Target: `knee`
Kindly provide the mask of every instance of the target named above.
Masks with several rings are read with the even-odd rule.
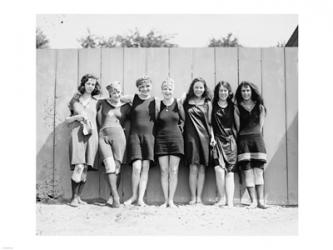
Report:
[[[190,174],[196,175],[198,172],[198,166],[196,165],[190,165]]]
[[[170,169],[170,175],[175,176],[178,174],[178,166],[171,166]]]
[[[251,169],[249,170],[244,171],[245,181],[246,187],[254,187],[254,177],[253,170]]]
[[[198,171],[200,175],[204,175],[205,173],[205,167],[201,165],[200,164]]]
[[[258,168],[255,168],[254,171],[254,179],[255,185],[264,185],[264,183],[263,170]]]
[[[160,168],[161,172],[161,176],[164,177],[168,176],[168,172],[167,168],[162,167]]]
[[[134,175],[140,175],[142,168],[139,164],[133,164],[132,168],[134,169],[132,171]]]

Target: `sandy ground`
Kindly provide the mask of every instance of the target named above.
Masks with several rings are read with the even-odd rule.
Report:
[[[157,206],[140,207],[136,206],[113,208],[106,206],[102,203],[96,203],[81,206],[77,208],[73,208],[65,204],[56,204],[56,205],[36,203],[37,221],[36,235],[41,235],[297,235],[298,229],[298,207],[290,207],[272,206],[268,209],[264,210],[258,209],[249,209],[244,206],[237,206],[232,209],[222,208],[215,206],[196,205],[196,206],[183,205],[176,208],[161,208]]]

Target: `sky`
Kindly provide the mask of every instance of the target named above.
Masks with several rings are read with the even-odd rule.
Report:
[[[37,26],[41,28],[50,41],[50,47],[58,49],[65,48],[80,48],[78,39],[88,34],[87,29],[93,34],[99,36],[110,37],[118,34],[125,35],[137,28],[141,33],[145,34],[152,29],[164,35],[174,35],[170,42],[178,44],[181,47],[207,47],[208,41],[212,38],[218,38],[225,37],[228,33],[232,33],[238,40],[241,45],[245,47],[274,47],[280,42],[287,42],[298,24],[298,16],[293,14],[278,14],[266,15],[247,14],[241,15],[227,14],[223,15],[177,14],[157,14],[113,15],[87,15],[83,14],[71,15],[37,15]]]

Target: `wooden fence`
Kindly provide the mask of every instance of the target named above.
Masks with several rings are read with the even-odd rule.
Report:
[[[194,77],[200,76],[204,78],[211,89],[220,79],[230,82],[234,91],[239,83],[244,80],[251,81],[258,85],[263,95],[268,111],[264,127],[264,136],[268,153],[268,160],[265,173],[265,197],[268,204],[286,204],[293,205],[298,204],[298,48],[146,48],[114,48],[112,49],[63,49],[59,50],[49,49],[37,50],[37,146],[37,169],[36,173],[37,197],[41,199],[49,197],[60,199],[69,199],[71,195],[68,147],[70,130],[64,122],[65,117],[69,115],[67,104],[77,88],[81,76],[87,73],[92,73],[99,77],[103,92],[103,97],[107,96],[105,86],[112,80],[120,80],[125,94],[131,94],[136,92],[135,80],[144,74],[148,74],[153,79],[153,95],[161,97],[160,84],[168,75],[176,81],[175,94],[178,98],[187,90],[191,81]],[[109,189],[105,179],[104,168],[100,167],[98,172],[89,173],[88,180],[83,195],[84,199],[108,199]],[[150,169],[146,198],[148,203],[161,203],[163,198],[160,180],[160,169],[155,166]],[[186,166],[180,165],[179,181],[175,197],[175,202],[184,203],[189,201],[188,170]],[[213,169],[208,169],[203,194],[205,203],[212,203],[216,198],[215,175]],[[122,201],[131,196],[131,170],[130,166],[123,166],[120,193]],[[235,175],[235,203],[248,202],[249,198],[244,186],[239,183],[239,177]]]

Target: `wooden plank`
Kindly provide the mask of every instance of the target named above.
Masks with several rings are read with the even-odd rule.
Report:
[[[264,99],[268,111],[266,118],[264,128],[264,139],[266,144],[268,159],[264,176],[265,176],[265,198],[267,203],[272,204],[287,204],[287,177],[286,154],[286,118],[285,97],[284,56],[283,48],[271,48],[267,49],[262,49],[262,75]]]
[[[175,82],[175,88],[174,95],[178,98],[186,94],[190,85],[192,78],[192,49],[188,48],[170,48],[170,76]]]
[[[237,48],[215,48],[215,56],[216,80],[215,84],[220,81],[225,81],[229,82],[232,88],[232,90],[235,94],[238,84],[238,61]]]
[[[104,88],[112,81],[120,81],[123,87],[123,56],[124,58],[123,52],[124,48],[113,48],[111,49],[102,49],[101,61],[101,85],[103,92],[103,98],[108,97],[107,90]],[[107,200],[110,195],[110,189],[107,182],[107,177],[106,179],[104,164],[100,163],[101,165],[99,173],[100,173],[100,195],[99,193],[100,198]],[[119,191],[121,194],[121,185]]]
[[[256,48],[238,48],[239,72],[239,82],[245,81],[249,81],[252,82],[257,85],[259,90],[261,90],[261,53],[260,49]],[[246,190],[245,184],[243,180],[241,185],[240,186],[240,191],[241,203],[249,203],[250,199],[248,194]],[[242,172],[242,179],[244,180],[244,177]]]
[[[135,83],[138,78],[146,74],[146,50],[143,48],[124,48],[124,64],[124,68],[123,72],[124,72],[123,78],[124,88],[124,94],[126,95],[133,94],[137,93],[137,89]],[[125,201],[132,196],[131,178],[132,172],[132,167],[127,164],[122,167],[121,179],[120,186],[120,196],[121,202]]]
[[[135,94],[137,91],[136,84],[136,80],[140,77],[141,77],[147,73],[146,68],[146,50],[143,48],[124,48],[124,94],[128,95],[131,94]]]
[[[161,89],[161,85],[162,81],[166,79],[169,73],[169,52],[168,48],[146,48],[147,60],[147,74],[151,77],[153,84],[152,95],[162,98]],[[149,179],[146,192],[146,199],[149,204],[163,203],[164,200],[163,195],[160,178],[160,171],[159,166],[156,161],[149,171]]]
[[[197,49],[193,49],[193,56],[192,60],[193,69],[192,74],[193,72],[193,78],[200,77],[202,77],[206,82],[210,90],[211,91],[212,91],[215,85],[215,71],[214,52],[214,48],[195,48]]]
[[[55,128],[55,185],[55,190],[59,198],[66,199],[70,199],[72,194],[71,187],[71,178],[72,172],[70,171],[69,152],[70,127],[65,122],[65,118],[70,115],[68,104],[73,95],[77,91],[78,83],[78,51],[73,49],[65,49],[61,50],[57,50],[57,70],[56,74],[57,78],[56,85]]]
[[[87,73],[92,74],[99,78],[101,73],[101,49],[80,49],[79,52],[79,64],[78,62],[79,70],[79,82],[82,76]],[[99,197],[100,184],[99,175],[99,171],[89,171],[87,182],[82,195],[84,199],[98,199]],[[98,155],[97,155],[96,159],[96,163],[99,169],[101,168]]]
[[[215,59],[216,79],[216,83],[220,81],[226,81],[230,83],[233,93],[235,94],[238,84],[238,53],[237,48],[215,48]],[[235,174],[234,177],[235,186],[234,199],[234,204],[240,203],[240,188],[239,178],[238,174]]]
[[[298,48],[285,48],[286,78],[286,98],[287,140],[287,156],[288,178],[288,205],[298,205]]]
[[[259,90],[261,91],[261,50],[257,48],[239,48],[239,83],[243,81],[249,81],[257,85]]]
[[[193,69],[193,78],[202,77],[206,82],[212,95],[215,84],[215,61],[214,48],[197,48],[193,50],[193,57],[192,61]],[[216,198],[216,181],[214,172],[214,168],[207,168],[206,173],[205,179],[205,183],[202,196],[203,198],[203,202],[211,204],[211,203],[215,202]]]
[[[188,48],[170,48],[170,76],[175,82],[175,89],[174,93],[175,97],[180,97],[185,95],[190,85],[192,78],[192,49]],[[189,177],[189,171],[188,166],[184,165],[182,160],[179,166],[178,179],[178,183],[174,199],[175,203],[180,203],[182,204],[190,202]]]
[[[153,83],[152,94],[154,96],[156,96],[162,98],[161,89],[161,85],[163,80],[164,80],[168,77],[169,73],[169,49],[167,48],[148,48],[146,49],[147,55],[147,73],[151,78]]]
[[[36,141],[36,150],[37,154],[36,163],[36,171],[37,197],[42,199],[50,197],[53,197],[53,181],[54,183],[53,174],[53,169],[54,165],[53,158],[54,128],[54,100],[55,80],[56,58],[55,50],[42,49],[44,50],[37,50],[36,59],[36,68],[37,72],[36,76],[37,80],[36,91],[36,132],[37,136]]]

